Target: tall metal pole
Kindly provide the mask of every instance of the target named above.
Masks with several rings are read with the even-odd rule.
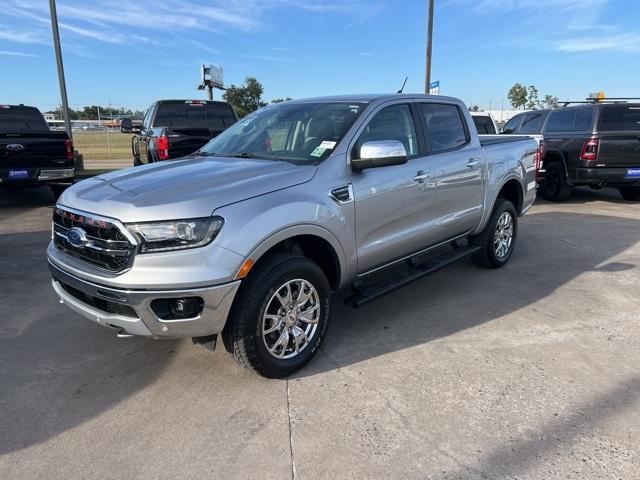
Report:
[[[49,0],[51,18],[54,47],[56,56],[58,76],[65,124],[65,128],[70,139],[72,139],[72,131],[71,127],[68,102],[63,64],[60,41],[57,14],[56,5],[55,0]]]
[[[432,48],[433,25],[434,11],[434,0],[429,0],[429,9],[428,28],[427,35],[426,58],[425,87],[425,93],[430,94],[431,74]]]

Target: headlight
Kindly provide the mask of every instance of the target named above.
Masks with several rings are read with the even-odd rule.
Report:
[[[212,217],[132,224],[128,224],[127,228],[140,240],[140,252],[144,253],[193,248],[206,245],[214,239],[224,224],[224,220],[220,217]]]

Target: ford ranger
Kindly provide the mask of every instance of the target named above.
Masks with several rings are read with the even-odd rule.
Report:
[[[468,255],[480,266],[490,268],[504,267],[513,253],[518,231],[518,218],[532,206],[536,195],[536,176],[540,159],[539,138],[520,136],[478,136],[472,118],[462,102],[450,97],[415,95],[354,95],[291,101],[265,107],[239,121],[185,160],[154,164],[110,173],[80,182],[66,190],[55,207],[48,255],[53,287],[61,302],[92,321],[116,330],[119,336],[139,335],[155,338],[191,337],[195,343],[213,350],[220,333],[225,347],[240,364],[268,377],[284,377],[304,366],[319,348],[329,325],[332,292],[347,291],[346,302],[356,308]]]

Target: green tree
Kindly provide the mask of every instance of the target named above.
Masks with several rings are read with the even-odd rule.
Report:
[[[292,100],[292,98],[291,97],[288,97],[284,98],[278,98],[272,99],[270,103],[273,104],[275,104],[283,102]]]
[[[232,85],[226,89],[223,99],[231,104],[235,109],[237,114],[241,118],[254,111],[267,105],[262,99],[263,87],[259,81],[254,77],[249,76],[245,78],[244,82],[241,86]]]
[[[479,111],[479,109],[478,105],[473,105],[469,107],[469,111],[475,112]]]
[[[527,96],[526,107],[529,109],[533,109],[537,106],[539,105],[538,96],[538,92],[537,88],[533,85],[528,86]]]
[[[541,103],[545,108],[556,108],[559,106],[558,99],[557,97],[550,95],[545,95],[545,96]]]
[[[527,89],[521,83],[515,83],[511,88],[508,93],[508,98],[512,106],[516,109],[520,107],[524,107],[527,101]]]

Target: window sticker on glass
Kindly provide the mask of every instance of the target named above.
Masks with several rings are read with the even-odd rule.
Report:
[[[327,141],[325,140],[320,144],[318,148],[327,149],[332,149],[335,147],[336,143],[335,141]]]

